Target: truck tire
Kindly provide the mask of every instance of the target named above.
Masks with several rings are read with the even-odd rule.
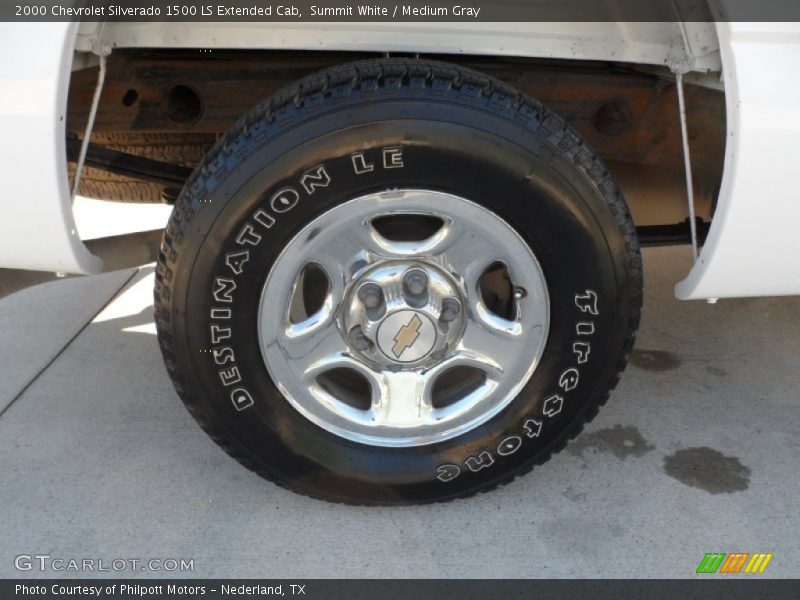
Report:
[[[512,87],[472,70],[429,60],[377,59],[338,66],[303,79],[269,97],[248,113],[212,148],[181,193],[164,236],[156,273],[155,312],[159,343],[176,390],[197,421],[217,443],[248,468],[290,490],[331,502],[391,505],[444,501],[494,489],[551,457],[593,417],[616,384],[634,342],[642,300],[642,269],[637,237],[624,200],[602,162],[559,117]]]

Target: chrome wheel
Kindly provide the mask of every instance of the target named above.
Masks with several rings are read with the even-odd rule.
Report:
[[[366,195],[346,202],[317,217],[297,234],[274,263],[261,294],[258,323],[259,343],[269,374],[288,402],[303,415],[323,429],[347,439],[374,446],[405,447],[429,444],[457,436],[485,422],[509,404],[535,370],[544,349],[549,327],[549,299],[543,271],[530,248],[508,223],[476,203],[451,194],[411,189]]]

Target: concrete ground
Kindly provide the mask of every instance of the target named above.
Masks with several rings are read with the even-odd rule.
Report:
[[[798,411],[800,383],[800,298],[724,300],[715,305],[677,302],[670,289],[691,264],[686,247],[645,251],[646,303],[636,351],[617,391],[585,433],[549,462],[499,491],[444,505],[402,508],[357,508],[323,503],[286,492],[244,469],[207,438],[180,403],[163,368],[151,316],[152,267],[42,284],[0,299],[0,533],[0,577],[76,574],[16,571],[13,558],[23,553],[65,558],[194,558],[193,577],[692,577],[705,552],[770,552],[775,555],[764,576],[800,577],[800,443]],[[161,576],[165,573],[124,572],[125,576]]]

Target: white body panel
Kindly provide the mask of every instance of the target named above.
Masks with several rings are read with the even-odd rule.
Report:
[[[800,294],[800,194],[797,179],[800,162],[800,77],[797,70],[800,63],[800,23],[720,23],[718,30],[723,63],[727,110],[727,134],[725,164],[718,205],[707,241],[697,262],[686,279],[676,286],[676,294],[680,299]]]
[[[0,23],[0,49],[5,57],[0,66],[0,130],[4,140],[0,147],[0,171],[3,183],[3,191],[0,201],[0,266],[4,267],[74,273],[91,273],[101,271],[101,261],[89,253],[77,234],[72,209],[67,177],[65,126],[67,95],[74,41],[77,27],[69,23],[52,23],[25,25]]]
[[[101,25],[85,24],[77,46],[87,49],[123,47],[149,47],[314,50],[325,50],[514,56],[586,60],[602,60],[660,65],[668,64],[684,56],[691,70],[719,70],[720,65],[713,25],[698,23],[538,22],[500,23],[343,23],[265,24],[235,23],[148,23],[108,22]]]

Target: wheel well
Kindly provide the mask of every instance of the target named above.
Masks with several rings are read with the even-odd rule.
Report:
[[[192,169],[215,140],[253,106],[280,87],[314,71],[348,61],[378,56],[371,53],[136,49],[117,49],[109,56],[107,74],[94,127],[92,144]],[[666,68],[600,61],[577,61],[457,55],[435,57],[486,73],[520,88],[545,104],[572,125],[605,162],[622,189],[638,227],[676,226],[675,236],[683,236],[679,225],[688,218],[676,89],[673,74]],[[687,118],[694,173],[696,213],[706,227],[711,218],[722,173],[725,136],[725,100],[723,91],[700,85],[686,84]],[[168,201],[175,196],[175,186],[164,185],[164,181],[138,180],[89,164],[82,188],[84,194],[126,201]],[[71,78],[67,122],[67,137],[78,140],[83,134],[97,78],[96,66],[75,70]]]

